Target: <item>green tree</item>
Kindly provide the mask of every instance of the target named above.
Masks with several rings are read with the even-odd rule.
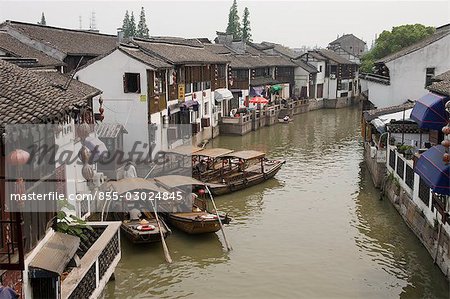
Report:
[[[136,36],[136,24],[134,14],[132,11],[131,14],[129,25],[129,37],[133,37]]]
[[[243,16],[242,31],[242,38],[247,41],[252,41],[252,38],[250,24],[249,15],[249,11],[248,7],[245,7]]]
[[[149,30],[146,23],[146,19],[145,14],[144,7],[141,8],[140,19],[137,28],[137,34],[136,32],[137,37],[146,38],[150,37],[149,36]]]
[[[373,70],[374,62],[390,54],[394,53],[419,41],[434,33],[435,29],[434,27],[425,26],[421,24],[411,24],[407,25],[404,25],[393,27],[391,31],[386,30],[381,33],[376,40],[373,48],[361,58],[361,72],[372,72]]]
[[[237,5],[237,1],[233,0],[233,3],[230,9],[228,19],[228,23],[226,31],[227,34],[232,34],[233,38],[237,39],[242,37],[241,32],[241,27],[240,25],[238,12]]]
[[[129,10],[127,10],[124,17],[122,28],[123,33],[125,38],[130,37],[130,17],[128,11]]]
[[[46,25],[46,21],[45,17],[44,12],[42,12],[41,19],[40,23],[39,21],[38,24],[46,26],[44,25]]]

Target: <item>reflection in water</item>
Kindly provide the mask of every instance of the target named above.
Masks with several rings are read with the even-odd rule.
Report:
[[[254,149],[266,152],[270,158],[287,160],[286,164],[274,179],[254,187],[216,199],[219,208],[232,214],[233,222],[226,226],[227,237],[235,250],[226,253],[219,233],[208,236],[189,236],[177,231],[167,239],[174,263],[166,266],[160,245],[134,247],[123,240],[123,258],[116,272],[116,281],[108,286],[103,298],[148,298],[152,297],[173,298],[186,297],[205,298],[216,297],[239,298],[270,297],[303,298],[391,298],[442,297],[448,294],[448,285],[426,251],[402,221],[399,215],[387,200],[380,201],[378,192],[374,188],[362,162],[362,148],[358,143],[359,135],[360,112],[355,108],[335,110],[322,110],[296,116],[293,123],[267,127],[242,137],[222,136],[212,141],[210,146],[236,149]]]

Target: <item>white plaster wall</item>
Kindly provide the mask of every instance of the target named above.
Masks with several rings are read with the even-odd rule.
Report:
[[[379,108],[387,107],[404,103],[407,99],[416,100],[428,92],[425,87],[426,69],[434,67],[436,76],[450,69],[450,34],[441,39],[421,49],[387,63],[386,64],[390,72],[390,86],[368,81],[369,96],[369,100]]]
[[[103,122],[108,123],[119,123],[124,125],[129,134],[124,134],[124,148],[125,152],[130,151],[135,141],[148,142],[148,131],[147,127],[148,119],[147,79],[146,70],[152,68],[126,55],[118,50],[109,55],[91,64],[77,72],[76,77],[81,81],[91,85],[103,91],[102,97],[104,101],[104,106],[105,110],[104,114],[105,118]],[[123,77],[126,72],[135,73],[139,73],[140,77],[141,93],[124,93],[123,86]],[[94,101],[94,111],[98,111],[98,101]],[[160,117],[151,118],[157,123],[160,123]],[[145,96],[145,101],[140,99],[141,95]],[[142,149],[147,153],[149,150]]]

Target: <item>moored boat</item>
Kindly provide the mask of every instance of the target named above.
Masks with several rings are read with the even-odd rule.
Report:
[[[141,220],[123,220],[121,225],[121,229],[123,233],[131,242],[135,244],[150,243],[161,242],[161,234],[155,218],[147,219],[145,218]],[[171,231],[165,222],[161,218],[160,221],[162,233],[165,239],[171,232]]]
[[[167,213],[166,218],[169,223],[178,229],[189,234],[196,234],[213,233],[219,231],[221,228],[221,223],[229,223],[230,219],[227,214],[224,214],[217,211],[211,211],[208,207],[208,203],[207,199],[208,195],[206,184],[191,177],[175,175],[169,175],[155,178],[155,181],[171,192],[176,192],[181,187],[191,187],[192,194],[184,194],[188,196],[192,196],[192,210],[179,212]],[[186,193],[186,189],[183,191]]]
[[[210,183],[218,183],[221,185],[211,185],[210,189],[211,193],[215,196],[223,195],[229,193],[247,188],[261,183],[274,177],[275,175],[286,162],[283,160],[269,160],[265,158],[265,153],[252,150],[242,151],[234,152],[228,155],[221,156],[223,167],[223,171],[221,176]]]

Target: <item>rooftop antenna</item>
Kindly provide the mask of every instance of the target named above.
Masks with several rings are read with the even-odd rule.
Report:
[[[96,30],[96,20],[95,11],[92,11],[90,21],[90,29],[92,30]]]

